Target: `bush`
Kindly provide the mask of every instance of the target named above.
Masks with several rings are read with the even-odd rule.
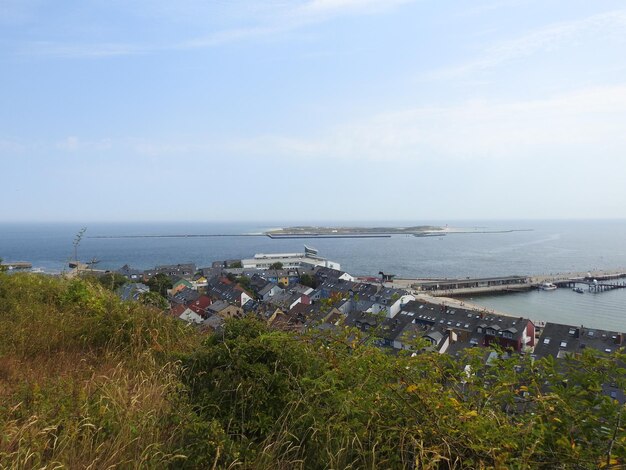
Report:
[[[624,406],[602,393],[602,385],[611,383],[623,391],[626,385],[625,355],[621,351],[608,356],[588,349],[581,355],[557,361],[510,356],[503,351],[486,366],[484,348],[474,348],[457,357],[428,352],[414,357],[404,353],[393,355],[363,339],[358,331],[316,332],[300,335],[269,330],[265,324],[248,318],[227,321],[224,332],[208,336],[147,306],[119,301],[110,291],[88,282],[22,274],[0,275],[0,468],[84,467],[159,468],[398,468],[445,469],[506,468],[570,469],[622,468],[626,462],[626,432],[623,422]]]

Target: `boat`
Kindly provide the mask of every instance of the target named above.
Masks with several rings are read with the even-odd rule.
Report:
[[[558,287],[554,284],[549,282],[545,282],[541,284],[540,283],[539,288],[542,290],[550,291],[552,290],[556,290],[557,288]]]
[[[584,290],[583,289],[579,287],[576,287],[572,289],[573,291],[577,293],[582,294],[584,293]]]

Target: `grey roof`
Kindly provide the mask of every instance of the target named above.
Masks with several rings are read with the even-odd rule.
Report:
[[[308,292],[310,293],[313,289],[311,287],[300,284],[289,285],[289,290],[293,292],[298,292],[302,294],[304,294]]]
[[[218,315],[213,315],[208,318],[202,322],[202,326],[212,328],[213,330],[217,330],[221,328],[224,324],[225,321]]]
[[[273,288],[278,287],[276,284],[269,282],[267,282],[265,286],[258,291],[259,296],[263,296],[269,293]]]
[[[500,315],[481,313],[461,308],[451,308],[420,301],[411,301],[404,306],[403,310],[392,318],[382,318],[378,315],[356,312],[350,313],[346,320],[346,325],[355,326],[365,331],[377,326],[379,335],[383,337],[389,344],[395,341],[401,342],[418,336],[427,335],[434,340],[440,337],[445,338],[451,330],[455,333],[456,341],[450,345],[448,352],[453,354],[464,348],[497,342],[513,347],[521,346],[522,334],[530,320],[518,317],[509,317]],[[488,328],[492,328],[495,334],[487,334]]]
[[[125,301],[130,300],[137,300],[141,294],[149,291],[149,287],[147,285],[140,283],[129,283],[131,284],[126,284],[117,289],[117,293],[120,298]]]
[[[200,293],[198,291],[185,287],[175,294],[172,299],[177,303],[184,304],[197,300],[200,296]]]
[[[314,268],[315,272],[315,276],[319,279],[337,279],[343,275],[347,272],[338,270],[323,266],[319,266]]]
[[[139,276],[143,276],[143,271],[141,270],[131,268],[128,264],[126,264],[116,271],[117,273],[122,275],[126,277]]]
[[[166,265],[157,266],[153,269],[144,270],[144,274],[150,277],[159,274],[165,274],[169,276],[179,276],[189,278],[193,276],[196,272],[196,268],[195,264],[191,263],[182,263],[184,264]]]
[[[207,292],[212,297],[227,301],[231,303],[237,303],[241,302],[242,295],[244,292],[234,284],[227,284],[222,282],[218,279],[214,279],[208,283]]]
[[[285,292],[281,292],[268,299],[266,303],[279,307],[284,308],[288,308],[295,302],[302,297],[302,294],[297,293]]]
[[[440,331],[430,331],[423,336],[425,336],[434,340],[438,345],[441,340],[442,340],[444,336],[443,335]]]
[[[258,292],[269,284],[271,283],[262,277],[259,274],[255,273],[254,274],[250,276],[250,284],[252,288]]]
[[[408,294],[406,290],[391,288],[382,288],[374,294],[370,295],[370,299],[374,302],[379,303],[386,305],[390,305],[394,303],[398,299],[403,296]]]
[[[550,355],[556,358],[562,358],[567,353],[572,354],[579,353],[586,348],[592,348],[602,352],[611,353],[624,345],[624,340],[625,334],[620,332],[604,330],[553,323],[546,323],[534,351],[534,355],[538,357],[543,357]]]
[[[218,301],[212,303],[208,308],[208,310],[218,313],[231,305],[227,302],[222,300],[218,300]]]

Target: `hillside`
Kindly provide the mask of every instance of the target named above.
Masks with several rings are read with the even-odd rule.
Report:
[[[147,307],[119,301],[113,294],[85,280],[66,280],[27,274],[11,275],[0,273],[0,468],[417,468],[421,469],[532,468],[620,468],[626,461],[626,439],[622,406],[602,393],[602,384],[613,383],[624,389],[626,378],[622,353],[604,357],[587,350],[581,357],[565,359],[561,368],[553,361],[501,357],[484,366],[482,350],[474,349],[459,358],[427,353],[415,357],[391,355],[369,343],[356,332],[314,333],[304,336],[268,330],[263,323],[250,318],[230,321],[221,335],[207,335]]]

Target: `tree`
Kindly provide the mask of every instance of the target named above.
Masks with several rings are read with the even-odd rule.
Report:
[[[120,287],[129,282],[127,278],[118,273],[112,272],[111,273],[107,273],[103,275],[98,278],[98,282],[106,288],[112,291],[116,291]]]
[[[3,272],[7,270],[7,267],[2,264],[2,258],[0,258],[0,272]]]
[[[169,306],[167,301],[160,293],[156,292],[145,292],[139,295],[139,302],[145,305],[157,308],[160,310],[167,310]]]
[[[271,264],[269,268],[271,270],[282,270],[283,268],[283,264],[280,262],[276,262],[272,264]]]
[[[172,280],[166,274],[162,273],[158,273],[149,280],[147,284],[151,292],[155,292],[159,293],[162,297],[167,297],[167,290],[172,288],[173,286]]]
[[[300,282],[301,284],[315,289],[317,286],[317,281],[315,277],[307,273],[300,275]]]
[[[84,227],[76,234],[74,241],[73,240],[74,254],[74,260],[78,262],[77,254],[77,250],[87,229],[88,228]]]
[[[232,268],[243,268],[242,262],[240,261],[236,261],[232,263],[227,267]]]
[[[247,291],[251,291],[252,290],[250,278],[244,275],[243,275],[236,278],[236,282]]]

